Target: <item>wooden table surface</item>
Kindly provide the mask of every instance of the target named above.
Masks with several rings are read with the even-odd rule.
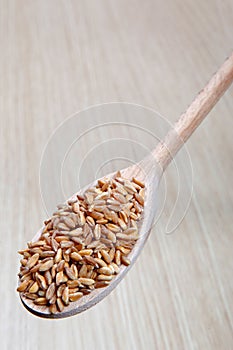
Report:
[[[56,179],[62,180],[63,195],[67,195],[78,189],[79,184],[87,183],[102,171],[112,170],[134,160],[146,150],[155,147],[155,139],[162,135],[158,114],[149,116],[151,110],[156,110],[163,116],[162,121],[174,122],[233,49],[233,4],[231,0],[159,1],[120,0],[116,1],[34,0],[15,1],[1,0],[0,5],[0,93],[1,213],[0,336],[1,350],[72,349],[120,350],[163,349],[204,349],[233,350],[233,248],[232,233],[233,189],[232,185],[233,153],[232,131],[233,91],[232,86],[187,144],[188,150],[180,152],[175,165],[169,168],[162,183],[162,192],[166,190],[162,212],[138,261],[126,278],[110,296],[87,312],[68,319],[52,321],[37,318],[24,309],[16,292],[19,257],[16,250],[23,248],[41,225],[58,193]],[[120,101],[150,108],[145,110],[145,119],[136,113],[133,105],[123,116],[118,130],[114,124],[115,104],[105,114],[95,108],[86,119],[84,112],[75,117],[75,124],[69,124],[67,117],[92,105]],[[67,150],[73,139],[92,126],[94,126],[69,153],[61,173],[61,165],[57,160],[58,155]],[[167,227],[178,192],[178,177],[180,173],[180,194],[170,226],[172,232],[167,234]],[[101,128],[96,127],[98,116],[108,126]],[[55,145],[45,148],[51,134]],[[66,128],[59,127],[60,136],[52,133],[61,123]],[[189,209],[185,211],[193,187]],[[181,217],[183,221],[174,229]],[[187,151],[191,160],[187,160]]]

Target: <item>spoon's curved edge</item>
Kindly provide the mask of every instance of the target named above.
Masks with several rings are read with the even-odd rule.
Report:
[[[20,299],[25,308],[31,313],[39,317],[49,319],[58,319],[70,317],[82,312],[97,304],[104,298],[111,293],[124,277],[134,264],[140,253],[145,243],[149,236],[156,210],[155,202],[155,194],[159,183],[161,172],[152,177],[153,181],[146,182],[146,202],[144,208],[144,213],[141,226],[139,229],[141,238],[138,240],[129,256],[131,262],[129,266],[121,266],[119,273],[109,285],[109,286],[99,289],[93,290],[89,295],[85,295],[77,301],[70,304],[64,311],[52,314],[47,311],[44,306],[35,306],[32,300],[25,297],[20,292]],[[126,178],[135,174],[135,169],[141,168],[145,176],[144,181],[151,171],[155,174],[157,173],[153,171],[142,167],[138,163],[133,166],[122,170],[121,171]],[[84,192],[87,188],[96,183],[97,179],[74,194],[68,199],[71,199],[79,194]],[[38,240],[42,232],[44,227],[42,227],[33,238],[32,241]],[[106,175],[106,177],[112,177],[116,172]]]

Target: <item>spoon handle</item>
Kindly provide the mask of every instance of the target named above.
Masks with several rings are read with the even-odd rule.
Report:
[[[230,86],[233,81],[233,53],[232,53],[213,76],[204,88],[199,93],[188,108],[185,113],[183,113],[172,128],[165,137],[165,139],[159,143],[153,152],[154,157],[164,171],[172,159],[187,140],[212,109],[224,93]]]

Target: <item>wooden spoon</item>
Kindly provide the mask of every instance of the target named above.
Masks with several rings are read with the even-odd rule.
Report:
[[[123,176],[130,179],[135,177],[145,183],[146,193],[146,197],[143,220],[140,224],[140,238],[135,245],[130,256],[131,263],[128,267],[122,266],[119,273],[106,288],[95,289],[89,294],[75,302],[71,302],[63,311],[55,314],[50,314],[46,306],[37,306],[30,300],[21,295],[21,299],[25,307],[31,312],[41,317],[50,318],[62,318],[74,315],[88,309],[92,306],[96,304],[109,294],[119,283],[133,264],[141,251],[150,232],[154,219],[156,211],[156,204],[157,189],[162,173],[185,142],[204,119],[233,81],[233,53],[223,64],[200,93],[196,97],[187,110],[178,120],[173,127],[168,133],[163,142],[160,142],[150,155],[137,164],[122,170],[121,172]],[[32,240],[33,242],[38,240],[42,232],[42,227]],[[96,181],[93,182],[77,193],[83,193],[87,188],[96,184]],[[106,176],[110,178],[114,175],[110,174]],[[75,193],[71,198],[76,197]]]

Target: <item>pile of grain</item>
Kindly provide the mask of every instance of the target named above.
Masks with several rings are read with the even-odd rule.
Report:
[[[138,222],[142,217],[145,191],[144,184],[135,178],[131,180],[123,178],[119,172],[111,179],[105,178],[98,181],[96,186],[87,189],[83,195],[78,195],[73,199],[64,204],[58,205],[58,209],[51,218],[45,221],[45,226],[39,240],[35,242],[29,242],[27,249],[18,252],[23,255],[19,274],[20,282],[17,291],[33,301],[35,305],[43,305],[49,308],[51,313],[61,312],[71,302],[76,301],[84,295],[91,293],[92,289],[106,287],[111,282],[115,275],[119,273],[121,265],[129,266],[130,260],[128,256],[139,237],[138,230]]]

